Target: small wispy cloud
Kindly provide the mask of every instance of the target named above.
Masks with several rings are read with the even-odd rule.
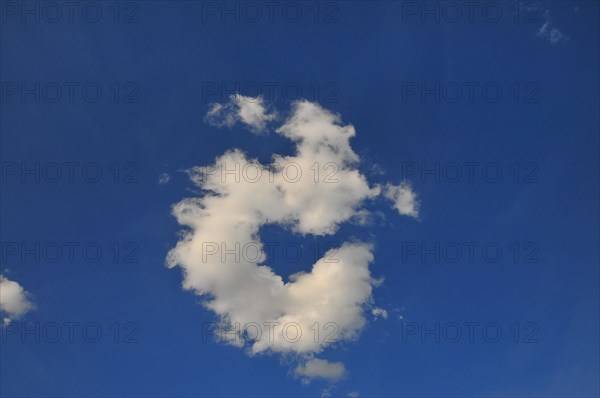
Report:
[[[251,131],[255,133],[261,133],[265,131],[267,123],[276,119],[277,116],[275,112],[270,112],[266,105],[262,97],[249,97],[238,94],[229,96],[229,102],[223,104],[219,103],[212,103],[205,119],[206,122],[216,127],[233,127],[236,123],[240,122],[248,126]]]
[[[159,175],[158,183],[161,185],[167,184],[170,180],[170,176],[168,173],[164,172]]]
[[[379,318],[380,317],[384,319],[386,319],[388,318],[388,314],[387,310],[384,309],[379,307],[376,307],[371,310],[372,314],[375,318]]]
[[[538,37],[546,39],[552,44],[556,44],[563,41],[567,41],[568,37],[561,32],[557,27],[553,25],[549,10],[546,10],[544,14],[545,21],[538,31],[536,35]]]
[[[345,376],[345,368],[342,362],[330,362],[326,360],[315,358],[309,360],[305,363],[300,365],[294,370],[294,374],[298,377],[302,378],[303,383],[309,383],[313,379],[323,379],[329,381],[337,381]]]

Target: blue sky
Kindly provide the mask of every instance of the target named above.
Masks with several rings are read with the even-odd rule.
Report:
[[[349,396],[591,397],[599,395],[599,113],[599,4],[589,1],[518,3],[500,1],[474,10],[473,20],[463,4],[456,22],[447,2],[291,2],[270,11],[263,3],[253,3],[262,15],[256,22],[245,2],[148,1],[140,2],[77,3],[70,20],[69,9],[59,5],[61,17],[39,2],[28,2],[29,14],[19,2],[2,2],[1,29],[1,274],[26,290],[33,307],[14,316],[4,310],[0,357],[1,396],[30,396]],[[184,170],[211,163],[234,147],[267,164],[273,154],[294,155],[294,143],[274,130],[294,114],[292,101],[302,98],[317,102],[357,130],[350,143],[360,160],[356,167],[372,187],[407,182],[420,203],[417,218],[399,214],[383,194],[358,206],[370,212],[366,223],[341,222],[335,235],[301,234],[281,225],[260,224],[262,241],[298,244],[304,250],[299,261],[274,260],[269,264],[286,282],[291,274],[312,269],[314,248],[359,241],[371,244],[374,259],[369,268],[374,281],[369,300],[362,305],[365,322],[357,337],[324,347],[317,357],[345,366],[339,381],[316,377],[307,384],[294,370],[308,358],[277,352],[250,356],[243,350],[203,336],[203,328],[218,316],[201,304],[207,298],[182,289],[182,267],[167,268],[166,256],[181,238],[172,205],[201,194]],[[251,97],[262,94],[265,108],[279,116],[257,134],[242,123],[220,128],[204,120],[214,103],[227,103],[234,92]],[[267,192],[247,198],[263,206]]]

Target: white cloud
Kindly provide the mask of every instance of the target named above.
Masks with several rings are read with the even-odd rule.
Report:
[[[353,398],[357,398],[359,397],[359,393],[354,391],[348,393],[348,397]]]
[[[376,307],[372,309],[372,313],[376,318],[381,317],[384,319],[387,319],[388,317],[388,311],[382,308]]]
[[[9,323],[12,319],[20,317],[32,309],[33,309],[33,305],[28,298],[29,294],[16,282],[10,280],[0,274],[0,311],[5,313],[8,315],[4,320],[4,324]]]
[[[159,181],[158,179],[159,184],[163,185],[168,183],[170,180],[170,175],[167,173],[164,172],[159,175]]]
[[[546,38],[551,44],[556,44],[562,41],[569,40],[559,29],[554,26],[552,26],[552,22],[549,10],[546,10],[544,15],[545,19],[545,23],[541,26],[536,35],[537,36],[542,38]]]
[[[298,377],[301,377],[306,384],[313,379],[322,379],[330,381],[336,381],[345,376],[345,368],[342,362],[331,362],[317,358],[313,358],[300,365],[294,370],[294,374]]]
[[[228,103],[222,104],[216,103],[212,104],[206,116],[205,121],[214,126],[219,127],[231,127],[239,121],[249,127],[253,132],[258,133],[265,131],[267,122],[273,121],[276,117],[276,113],[269,113],[265,105],[262,97],[253,98],[236,94],[230,96]]]
[[[548,39],[549,39],[550,43],[555,44],[561,41],[566,40],[566,36],[558,29],[553,27],[550,31]]]
[[[296,372],[306,380],[319,373],[321,378],[337,379],[343,374],[343,366],[312,357],[334,343],[357,338],[366,321],[364,311],[370,304],[372,290],[380,281],[371,277],[369,265],[373,260],[372,247],[364,242],[348,242],[328,252],[307,271],[293,274],[287,282],[269,267],[262,264],[266,256],[259,234],[261,227],[266,224],[278,224],[300,235],[330,235],[336,232],[340,224],[364,216],[363,202],[380,194],[380,187],[371,187],[357,168],[359,158],[348,142],[356,134],[352,125],[342,125],[340,117],[309,101],[299,101],[294,104],[291,116],[275,132],[296,143],[296,153],[290,156],[272,155],[272,164],[264,165],[248,157],[241,150],[231,150],[216,159],[212,170],[240,170],[247,167],[253,168],[252,179],[216,172],[206,173],[206,168],[197,167],[189,171],[191,179],[204,192],[204,196],[185,199],[173,206],[173,213],[180,224],[189,228],[167,256],[167,266],[183,268],[183,287],[205,298],[204,305],[217,314],[222,322],[222,340],[245,349],[251,355],[262,353],[290,353],[301,363]],[[263,336],[253,340],[244,332],[250,324],[259,325]],[[256,241],[259,246],[260,256],[244,257],[242,248],[251,243],[256,250]],[[209,118],[226,108],[233,109],[231,104],[217,105],[209,113]],[[252,128],[261,125],[251,117],[239,118]],[[315,175],[315,163],[321,171],[321,175]]]
[[[419,214],[419,203],[416,198],[416,196],[411,187],[407,182],[403,182],[399,185],[387,184],[384,190],[384,194],[386,198],[392,201],[394,208],[396,208],[401,215],[405,215],[417,218]]]

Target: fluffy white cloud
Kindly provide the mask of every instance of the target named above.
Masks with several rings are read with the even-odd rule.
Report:
[[[189,227],[167,257],[167,266],[180,266],[184,272],[183,287],[205,298],[204,305],[217,314],[222,322],[218,333],[222,340],[246,349],[250,355],[267,352],[293,354],[301,364],[296,373],[304,378],[318,377],[336,380],[344,371],[343,364],[330,364],[313,356],[336,342],[356,339],[365,323],[364,309],[370,305],[372,289],[379,282],[371,277],[369,265],[373,260],[372,246],[361,242],[348,242],[328,252],[307,271],[291,275],[288,282],[263,263],[266,255],[258,232],[264,224],[278,224],[298,234],[330,235],[336,232],[340,224],[358,218],[365,213],[361,203],[380,195],[380,187],[371,187],[357,168],[359,158],[348,142],[355,134],[354,126],[341,124],[340,117],[309,101],[298,101],[293,106],[291,115],[275,132],[296,143],[296,153],[290,156],[272,155],[272,163],[264,165],[239,150],[231,150],[219,157],[210,169],[198,167],[189,171],[191,179],[204,192],[203,196],[185,199],[173,206],[173,213],[180,224]],[[213,105],[207,117],[211,121],[218,115],[227,127],[239,119],[253,129],[260,129],[267,117],[261,100],[257,102],[262,110],[250,109],[247,114],[241,110],[237,96],[232,96],[232,103]],[[249,244],[259,256],[243,255]]]
[[[275,119],[276,113],[269,113],[265,106],[263,98],[259,97],[255,98],[236,94],[230,96],[228,104],[213,103],[206,116],[205,120],[210,124],[217,127],[231,127],[239,121],[246,125],[254,132],[258,133],[263,132],[266,128],[266,123]]]
[[[11,319],[18,318],[32,309],[33,305],[28,298],[29,294],[16,282],[10,280],[0,274],[0,311],[6,313],[8,316],[4,319],[4,323],[8,323]]]
[[[417,218],[419,214],[419,203],[416,198],[416,195],[409,184],[403,181],[400,185],[387,184],[384,191],[384,194],[386,198],[392,201],[394,208],[396,208],[401,215],[405,215]]]
[[[313,358],[298,366],[294,371],[295,376],[302,378],[304,382],[309,382],[310,380],[318,378],[330,381],[336,381],[345,376],[345,368],[342,362],[331,362],[317,358]]]

